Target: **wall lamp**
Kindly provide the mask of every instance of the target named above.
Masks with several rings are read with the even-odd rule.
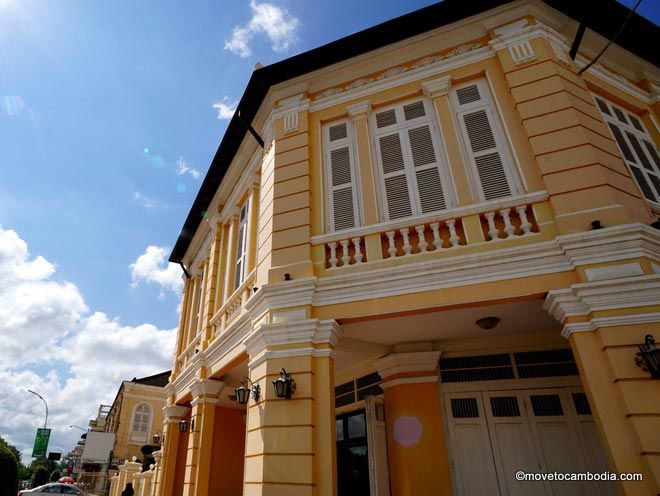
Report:
[[[644,344],[638,346],[640,351],[635,355],[635,363],[644,370],[650,372],[653,379],[660,379],[660,348],[656,346],[654,337],[650,334],[646,334]]]
[[[154,435],[153,433],[152,439],[153,445],[158,446],[160,446],[162,441],[164,444],[164,437],[160,431],[157,431]]]
[[[279,372],[280,373],[280,377],[272,382],[274,387],[276,396],[279,398],[283,398],[290,399],[292,394],[296,391],[296,384],[291,375],[287,373],[285,369],[281,368]]]
[[[247,404],[249,399],[250,393],[252,393],[252,397],[256,403],[258,402],[260,397],[260,387],[258,384],[254,384],[248,377],[244,377],[240,379],[241,386],[235,389],[236,400],[239,404],[243,405]],[[247,387],[248,383],[251,387]]]
[[[183,420],[179,421],[179,431],[183,433],[183,432],[187,432],[190,427],[190,431],[193,432],[195,424],[194,420],[193,418],[190,422]]]

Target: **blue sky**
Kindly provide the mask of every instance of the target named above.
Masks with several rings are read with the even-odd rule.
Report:
[[[83,425],[102,399],[112,397],[122,380],[163,370],[172,362],[168,352],[177,322],[179,271],[162,263],[174,243],[228,122],[218,115],[228,111],[240,97],[256,62],[268,64],[435,2],[429,1],[275,1],[271,4],[254,0],[177,2],[170,0],[146,1],[0,0],[0,242],[0,267],[4,260],[21,290],[18,295],[27,317],[0,331],[6,349],[14,350],[0,370],[0,383],[5,382],[6,412],[15,407],[26,411],[8,423],[0,405],[0,433],[23,449],[30,444],[43,405],[24,393],[25,386],[48,392],[53,402],[54,445],[70,450],[77,436],[67,429],[69,424]],[[85,361],[116,359],[114,354],[134,358],[110,371],[91,368]],[[646,0],[638,10],[657,22],[660,2]],[[110,340],[128,336],[136,338],[132,346],[104,345],[105,332]],[[97,392],[90,398],[83,395],[92,388]],[[71,402],[82,402],[72,414]],[[147,339],[163,346],[144,345]]]

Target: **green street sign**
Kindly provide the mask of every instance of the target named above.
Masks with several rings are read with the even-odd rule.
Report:
[[[33,449],[32,456],[37,458],[41,457],[45,457],[47,451],[51,429],[39,428],[37,431],[36,435]]]

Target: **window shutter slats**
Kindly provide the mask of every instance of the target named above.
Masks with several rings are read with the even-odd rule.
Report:
[[[345,184],[350,184],[352,181],[351,174],[350,153],[348,147],[332,150],[330,154],[331,158],[331,170],[332,186],[339,186]]]
[[[409,130],[408,132],[413,162],[415,167],[431,164],[436,162],[436,158],[431,133],[428,125],[418,128]]]
[[[495,152],[490,154],[480,156],[475,158],[476,167],[486,200],[489,200],[509,196],[511,192],[499,153]]]
[[[606,103],[602,100],[598,98],[595,98],[597,104],[601,111],[606,114],[611,115],[611,113]]]
[[[443,192],[440,176],[437,167],[430,168],[416,171],[416,176],[421,205],[422,213],[427,213],[441,210],[446,208],[446,204]]]
[[[611,123],[608,123],[609,126],[625,158],[630,161],[636,163],[636,160],[623,136],[623,135],[617,126]]]
[[[638,131],[645,132],[644,128],[638,118],[630,114],[628,114],[628,116],[633,125]]]
[[[398,171],[404,170],[405,166],[404,162],[402,149],[399,134],[393,134],[391,135],[383,136],[379,138],[383,172],[386,174]]]
[[[471,148],[473,152],[483,151],[491,148],[495,148],[496,144],[485,109],[480,111],[464,115],[464,120],[470,143]]]
[[[456,90],[456,94],[460,105],[463,105],[474,102],[479,101],[481,98],[477,84],[465,87]]]
[[[614,112],[619,121],[620,121],[627,124],[628,123],[626,119],[625,115],[621,110],[616,107],[614,107]]]
[[[334,225],[334,229],[337,230],[345,229],[355,227],[355,219],[352,187],[341,189],[333,190]]]
[[[422,100],[414,103],[406,105],[403,107],[405,119],[410,120],[421,117],[425,116],[424,106]]]
[[[629,166],[638,183],[645,197],[650,200],[655,201],[655,195],[652,187],[642,172],[639,168],[634,166]]]
[[[660,157],[659,157],[654,145],[650,142],[646,140],[643,140],[644,144],[652,158],[655,163],[656,167],[660,168]]]
[[[347,138],[347,128],[346,123],[343,123],[329,127],[329,138],[331,142],[346,138]]]
[[[628,138],[639,159],[644,167],[648,170],[654,171],[653,167],[650,162],[650,161],[643,150],[641,145],[637,139],[635,135],[627,131],[626,130],[626,135]]]
[[[380,112],[376,114],[376,119],[377,127],[380,128],[386,127],[397,123],[396,118],[395,110],[391,109],[386,111]]]
[[[393,219],[411,216],[412,212],[407,181],[405,175],[393,176],[385,179],[385,188],[387,200],[389,219]]]

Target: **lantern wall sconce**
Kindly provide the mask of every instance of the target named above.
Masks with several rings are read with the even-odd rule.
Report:
[[[283,398],[290,399],[292,394],[296,391],[296,384],[292,377],[292,375],[286,372],[285,368],[281,368],[279,372],[280,373],[280,377],[272,382],[274,387],[276,396],[279,398]]]
[[[235,389],[236,400],[238,404],[244,405],[248,403],[251,392],[254,401],[258,403],[260,396],[260,387],[258,384],[254,384],[248,377],[244,377],[240,379],[241,386]],[[247,387],[249,383],[250,387]]]
[[[646,334],[644,344],[638,346],[640,351],[635,355],[635,363],[644,370],[650,372],[653,379],[660,379],[660,348],[656,346],[654,337],[650,334]]]
[[[153,434],[152,439],[153,445],[158,446],[160,446],[162,441],[164,444],[164,437],[160,431],[157,431],[157,432]]]
[[[190,422],[183,420],[179,421],[179,431],[183,433],[183,432],[187,432],[190,427],[190,431],[193,432],[195,424],[194,420],[193,418]]]

